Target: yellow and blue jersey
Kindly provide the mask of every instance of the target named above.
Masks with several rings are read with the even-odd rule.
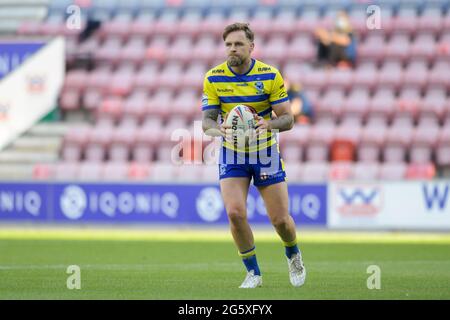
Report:
[[[244,74],[237,74],[225,62],[209,70],[206,74],[204,80],[202,102],[202,110],[216,109],[221,111],[222,120],[224,119],[227,113],[238,104],[244,104],[251,107],[262,117],[267,120],[271,120],[272,109],[278,104],[289,100],[284,84],[284,81],[279,71],[274,67],[257,60],[253,59],[249,71]],[[265,149],[276,143],[276,135],[270,132],[268,132],[259,136],[256,144],[244,151],[250,152],[254,152]],[[233,145],[224,140],[223,145],[229,149],[234,149]]]

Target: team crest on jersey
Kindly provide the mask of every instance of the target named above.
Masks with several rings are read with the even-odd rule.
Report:
[[[257,90],[257,94],[264,94],[264,86],[263,82],[259,81],[257,81],[256,83],[255,81],[255,86]]]
[[[225,174],[226,174],[227,167],[226,164],[220,164],[219,167],[219,175],[221,176]]]

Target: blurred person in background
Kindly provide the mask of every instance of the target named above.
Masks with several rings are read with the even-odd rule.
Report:
[[[333,30],[329,31],[323,28],[318,28],[315,32],[315,38],[316,36],[318,46],[317,51],[317,62],[319,66],[334,67],[351,67],[355,65],[356,55],[356,42],[352,26],[347,14],[343,11],[339,11],[336,17]]]
[[[300,83],[292,83],[286,79],[285,84],[288,96],[291,102],[291,109],[294,116],[295,122],[301,124],[306,124],[311,123],[314,115],[313,106],[310,101],[307,97],[305,91]]]

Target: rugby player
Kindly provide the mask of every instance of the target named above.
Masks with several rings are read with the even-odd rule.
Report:
[[[255,288],[262,285],[262,274],[257,261],[254,237],[247,219],[246,202],[251,179],[262,196],[270,221],[284,244],[288,265],[289,278],[292,285],[297,287],[304,284],[306,272],[297,242],[295,224],[288,211],[288,194],[284,164],[280,156],[276,133],[289,130],[293,127],[294,119],[282,76],[276,68],[251,57],[254,46],[254,34],[246,23],[234,23],[224,29],[223,36],[228,60],[210,70],[205,74],[202,102],[203,117],[202,121],[203,131],[209,136],[223,136],[223,141],[219,158],[219,175],[221,192],[230,224],[231,232],[239,253],[247,270],[247,275],[239,288]],[[256,131],[257,137],[254,143],[241,150],[236,150],[230,138],[231,128],[225,125],[226,114],[238,104],[245,104],[255,109]],[[221,124],[217,123],[220,114]],[[272,111],[277,116],[272,118]]]

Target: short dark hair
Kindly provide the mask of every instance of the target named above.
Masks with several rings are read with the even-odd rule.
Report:
[[[251,41],[249,42],[254,42],[254,35],[253,31],[249,28],[249,24],[247,23],[233,23],[233,24],[226,26],[223,33],[223,38],[224,42],[226,38],[231,32],[240,31],[244,31],[247,39]]]

